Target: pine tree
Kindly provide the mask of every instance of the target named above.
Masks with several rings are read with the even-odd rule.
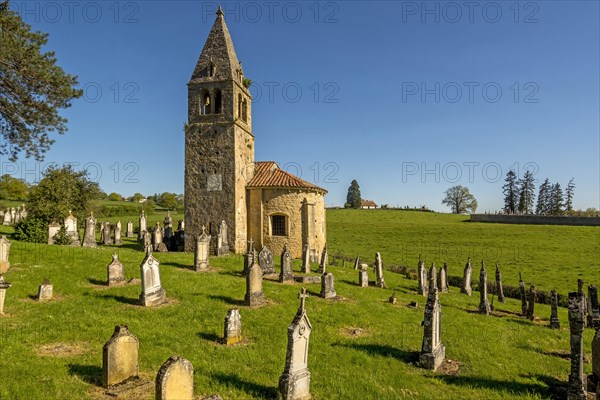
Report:
[[[545,215],[549,213],[550,209],[549,205],[551,185],[549,180],[547,177],[544,182],[540,186],[538,194],[538,199],[536,207],[536,214],[541,215]]]
[[[359,184],[356,180],[353,180],[348,190],[347,199],[345,206],[345,208],[350,208],[359,209],[361,206],[361,196]]]
[[[557,183],[551,186],[549,206],[549,213],[553,215],[559,215],[563,213],[564,205],[564,198],[562,189],[559,183]]]
[[[504,202],[504,210],[506,213],[513,214],[516,210],[518,199],[517,174],[513,170],[509,170],[505,179],[506,184],[503,186]]]
[[[567,211],[572,211],[573,209],[573,201],[575,185],[574,182],[574,178],[571,178],[567,186],[565,196],[566,196],[565,209]]]
[[[518,181],[519,193],[519,200],[518,211],[522,213],[529,214],[533,212],[534,201],[535,197],[535,180],[533,174],[527,170],[524,175],[522,179]]]

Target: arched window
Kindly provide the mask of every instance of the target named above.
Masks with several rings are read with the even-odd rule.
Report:
[[[221,90],[217,89],[215,91],[215,105],[214,110],[215,108],[215,114],[221,114],[222,104],[222,97]]]
[[[211,110],[211,100],[210,93],[206,90],[205,89],[202,93],[201,102],[201,114],[203,115],[207,115],[212,113]]]
[[[285,215],[280,214],[271,215],[271,236],[287,236],[287,219]]]
[[[242,104],[242,120],[245,122],[247,122],[247,101],[244,97]]]
[[[240,118],[242,117],[242,95],[240,94],[238,94],[238,102],[237,113],[237,117]]]
[[[215,64],[211,62],[208,67],[208,77],[214,77],[216,73],[216,68]]]

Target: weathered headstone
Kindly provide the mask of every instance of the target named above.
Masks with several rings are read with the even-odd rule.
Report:
[[[128,331],[128,327],[124,325],[115,326],[113,334],[109,340],[103,345],[103,354],[102,383],[104,387],[108,387],[122,383],[130,379],[138,377],[139,371],[138,360],[139,340]]]
[[[437,285],[437,276],[436,269],[434,265],[434,263],[432,263],[430,268],[428,274],[431,278],[429,278],[429,283],[427,289],[428,291],[430,288],[434,288],[438,289],[438,295],[439,293],[439,289]]]
[[[260,305],[264,303],[265,299],[263,291],[263,271],[259,264],[255,263],[250,269],[246,277],[246,287],[245,304],[252,307]]]
[[[152,252],[148,251],[140,266],[141,274],[142,291],[140,297],[141,304],[146,307],[152,307],[163,303],[166,299],[166,293],[161,284],[159,266],[159,261],[153,257]]]
[[[275,274],[274,266],[273,255],[271,251],[264,245],[258,256],[258,261],[261,268],[262,268],[263,274]]]
[[[505,304],[506,300],[503,291],[502,279],[501,274],[498,263],[496,263],[496,269],[495,273],[496,283],[496,293],[498,301]]]
[[[362,287],[368,287],[369,283],[368,279],[368,265],[366,264],[361,264],[360,269],[358,272],[359,280],[359,286]]]
[[[326,273],[321,276],[321,289],[320,296],[325,299],[334,298],[336,297],[336,292],[334,286],[334,275],[331,273]]]
[[[421,295],[427,296],[428,288],[427,289],[428,280],[427,271],[421,256],[419,256],[419,259],[417,269],[418,286],[417,293]]]
[[[55,222],[53,222],[48,225],[48,244],[52,245],[55,241],[55,236],[59,231],[61,229],[61,225]]]
[[[354,270],[359,270],[360,266],[360,260],[359,256],[357,256],[354,263]]]
[[[64,220],[64,224],[66,233],[71,239],[71,245],[77,246],[81,246],[77,224],[77,219],[72,213],[69,209],[69,214]]]
[[[288,328],[288,344],[285,365],[283,373],[279,379],[279,390],[283,400],[306,400],[311,399],[310,388],[310,379],[311,375],[308,369],[308,356],[309,338],[312,330],[312,326],[307,316],[305,308],[305,300],[308,295],[304,287],[299,295],[301,303],[292,323]]]
[[[147,223],[145,214],[144,210],[142,210],[139,219],[139,232],[138,236],[139,240],[140,240],[144,239],[144,235],[147,230]]]
[[[194,256],[194,267],[197,272],[201,272],[209,270],[209,251],[211,236],[206,233],[204,225],[202,228],[202,233],[196,237],[196,242]]]
[[[120,221],[117,221],[114,231],[114,244],[117,245],[121,245],[122,243],[121,235],[122,231],[122,226]]]
[[[13,207],[12,206],[10,210],[11,220],[11,224],[14,224],[16,219],[16,209]]]
[[[11,215],[9,210],[7,210],[4,214],[3,221],[3,225],[11,225]]]
[[[560,329],[560,321],[558,317],[558,297],[556,291],[553,289],[551,292],[550,300],[551,308],[550,327],[553,329]]]
[[[385,288],[384,274],[383,269],[383,264],[381,256],[379,252],[377,252],[375,256],[375,263],[374,267],[376,276],[376,286],[381,288]]]
[[[470,257],[468,257],[468,260],[465,266],[463,276],[463,284],[461,288],[461,293],[468,294],[466,295],[471,296],[472,292],[471,284],[472,274],[472,270]]]
[[[480,298],[479,309],[479,313],[489,315],[491,311],[491,308],[488,300],[487,291],[487,273],[484,266],[484,262],[482,259],[480,274],[479,286]]]
[[[177,230],[180,231],[184,231],[185,229],[185,224],[184,220],[179,220],[178,223]]]
[[[447,267],[447,263],[444,263],[443,267],[440,270],[438,274],[438,291],[441,293],[446,293],[449,291],[448,282]]]
[[[143,241],[144,251],[149,251],[146,249],[150,248],[151,252],[153,248],[152,241],[152,236],[150,232],[146,231],[144,231],[143,236]]]
[[[588,288],[587,309],[588,313],[587,320],[587,325],[590,327],[595,327],[595,324],[600,323],[600,307],[598,299],[598,288],[591,284]]]
[[[584,317],[584,304],[578,292],[569,292],[569,299],[568,308],[570,331],[570,337],[571,353],[570,357],[571,363],[571,368],[568,381],[567,396],[567,400],[587,400],[586,389],[586,378],[584,372],[584,350],[583,345]]]
[[[522,312],[521,315],[527,317],[528,315],[528,307],[524,281],[522,279],[521,273],[519,273],[519,289],[521,301],[521,308]]]
[[[242,332],[241,317],[238,309],[229,309],[226,317],[224,323],[224,343],[229,346],[230,345],[234,345],[242,340]]]
[[[397,303],[397,299],[395,291],[389,298],[388,300],[391,304],[395,304]]]
[[[102,234],[102,241],[103,245],[112,245],[113,243],[113,239],[111,234],[112,230],[110,222],[105,222],[103,227]]]
[[[535,318],[534,314],[535,306],[536,295],[535,286],[531,284],[530,289],[528,295],[528,306],[527,315],[530,320],[534,320]]]
[[[6,294],[6,290],[12,286],[9,282],[5,281],[1,273],[0,276],[0,315],[4,315],[4,306]]]
[[[329,263],[328,259],[328,255],[327,244],[325,244],[322,252],[321,255],[320,259],[318,272],[324,275],[327,271],[328,263]]]
[[[254,265],[256,256],[255,253],[253,246],[253,241],[251,238],[248,242],[248,248],[247,252],[244,256],[244,266],[242,274],[243,276],[247,276],[248,272],[253,265]]]
[[[168,251],[168,250],[163,240],[163,230],[161,227],[159,222],[156,222],[155,227],[153,231],[152,238],[152,242],[154,247],[154,251],[160,252],[164,252]]]
[[[85,219],[85,225],[84,236],[82,244],[83,247],[97,247],[96,238],[96,220],[94,217],[92,212],[90,212],[90,216]]]
[[[220,256],[229,254],[228,237],[228,229],[225,219],[220,223],[219,227],[217,239],[217,255]]]
[[[424,320],[422,324],[424,328],[424,334],[421,352],[419,358],[420,364],[425,368],[435,371],[443,362],[445,358],[445,347],[441,341],[441,307],[437,290],[434,286],[435,276],[435,267],[432,265],[433,273],[430,279],[430,287],[427,302],[425,307]]]
[[[584,291],[584,283],[582,279],[578,279],[578,295],[580,298],[583,304],[582,308],[584,317],[584,328],[587,324],[588,306],[587,298]]]
[[[0,238],[0,274],[6,273],[10,267],[9,254],[10,256],[10,248],[11,244],[9,240],[8,240],[4,234]]]
[[[45,278],[43,282],[39,287],[38,289],[37,300],[40,301],[46,301],[52,299],[53,295],[53,286],[50,282],[48,278]]]
[[[592,373],[589,377],[588,381],[592,381],[596,385],[597,393],[600,393],[600,326],[595,325],[595,334],[592,340]]]
[[[167,211],[167,215],[165,218],[163,222],[164,229],[163,238],[163,242],[166,244],[170,243],[171,238],[173,235],[173,221],[169,210]]]
[[[193,400],[194,396],[193,391],[193,385],[194,381],[193,377],[194,373],[193,367],[190,361],[179,356],[172,356],[162,365],[158,372],[156,379],[156,400]]]
[[[302,272],[307,274],[311,272],[310,269],[310,252],[308,243],[305,243],[303,247],[302,258]]]
[[[107,277],[108,275],[107,284],[109,286],[114,286],[119,284],[125,281],[124,268],[118,257],[117,253],[113,253],[111,263],[107,267]]]
[[[292,257],[287,245],[284,245],[283,253],[281,255],[281,270],[279,280],[280,283],[289,282],[293,282],[294,280],[293,272],[292,267]]]
[[[133,224],[131,221],[128,221],[126,227],[126,237],[129,238],[134,237]]]

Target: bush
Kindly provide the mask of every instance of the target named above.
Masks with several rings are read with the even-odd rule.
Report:
[[[65,226],[61,226],[61,227],[54,237],[54,244],[61,245],[69,245],[72,243],[72,239],[67,233],[66,228]]]
[[[26,218],[19,220],[14,226],[13,238],[17,240],[36,243],[47,243],[47,225],[43,219],[31,217],[26,217]]]

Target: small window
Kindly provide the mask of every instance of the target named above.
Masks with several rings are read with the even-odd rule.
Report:
[[[271,218],[272,232],[272,236],[286,236],[286,217],[282,215],[272,215]]]

